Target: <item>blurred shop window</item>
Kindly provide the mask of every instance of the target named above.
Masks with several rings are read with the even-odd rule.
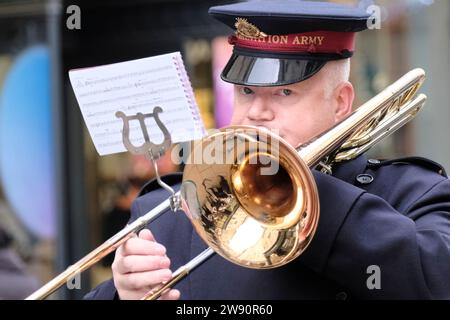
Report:
[[[222,80],[220,76],[222,71],[232,54],[232,47],[228,42],[228,37],[218,37],[212,40],[212,73],[214,89],[214,111],[215,121],[218,128],[224,127],[230,124],[232,115],[234,93],[234,89],[233,85]]]
[[[188,71],[194,90],[196,100],[199,107],[202,119],[207,129],[216,128],[221,128],[229,125],[231,119],[233,99],[233,86],[221,80],[220,75],[221,72],[232,53],[232,46],[229,45],[227,37],[221,36],[211,40],[201,39],[191,39],[185,42],[183,54],[185,58]]]
[[[22,5],[11,2],[5,3],[0,2],[0,88],[0,214],[1,232],[9,236],[4,236],[0,251],[0,299],[21,299],[31,293],[36,287],[49,279],[54,272],[54,256],[57,233],[57,213],[55,205],[58,194],[54,184],[54,128],[52,124],[52,104],[51,67],[53,62],[47,37],[48,25],[45,18],[45,7],[43,2]],[[9,10],[3,11],[7,6]]]
[[[211,53],[211,46],[208,40],[202,39],[190,39],[185,42],[183,55],[192,86],[193,87],[196,101],[199,107],[200,113],[204,124],[207,129],[214,128],[215,126],[214,113],[213,96],[211,70],[211,62],[212,58]]]

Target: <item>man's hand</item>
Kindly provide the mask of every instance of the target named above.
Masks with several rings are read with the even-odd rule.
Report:
[[[162,245],[156,242],[150,230],[145,229],[140,232],[138,237],[130,238],[117,249],[112,267],[113,277],[114,283],[120,299],[127,300],[136,300],[140,299],[151,290],[159,286],[162,282],[166,282],[172,278],[172,273],[170,269],[170,261],[166,254],[166,248]],[[171,300],[179,299],[180,293],[178,290],[172,289],[160,297],[160,299]]]

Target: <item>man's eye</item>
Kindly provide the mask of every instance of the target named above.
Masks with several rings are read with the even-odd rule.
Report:
[[[251,88],[246,87],[242,87],[240,90],[242,94],[246,95],[253,94],[253,90],[249,89]]]
[[[283,96],[288,96],[292,94],[292,91],[289,89],[283,89],[282,88],[281,93]]]

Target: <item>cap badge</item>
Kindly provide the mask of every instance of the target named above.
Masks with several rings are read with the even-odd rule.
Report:
[[[254,25],[248,22],[247,19],[241,18],[237,18],[236,21],[235,25],[236,29],[236,35],[239,36],[246,38],[258,40],[256,39],[262,39],[268,36],[266,34],[262,32]]]

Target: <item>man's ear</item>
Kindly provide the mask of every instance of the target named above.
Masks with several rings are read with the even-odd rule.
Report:
[[[336,93],[335,98],[336,96],[337,102],[335,112],[335,122],[339,122],[346,118],[352,111],[352,107],[354,98],[354,89],[351,83],[346,81],[339,85],[336,89]]]

